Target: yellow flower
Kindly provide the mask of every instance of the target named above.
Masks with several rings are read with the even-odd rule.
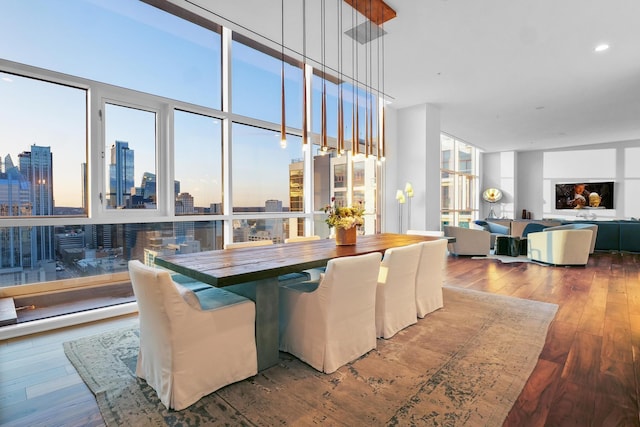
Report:
[[[336,207],[334,204],[336,199],[332,198],[332,204],[325,207],[324,212],[329,214],[325,221],[329,225],[330,229],[332,227],[347,229],[364,224],[364,209],[361,202],[357,206],[347,207]]]
[[[404,204],[406,200],[405,197],[405,196],[402,190],[397,190],[396,196],[396,200],[401,204]]]

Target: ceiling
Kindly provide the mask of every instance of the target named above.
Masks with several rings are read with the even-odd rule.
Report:
[[[434,104],[441,109],[441,130],[488,151],[531,150],[640,139],[640,26],[637,21],[640,11],[640,0],[482,0],[385,0],[397,13],[397,17],[384,24],[384,92],[393,100],[391,107],[398,110],[424,103]],[[281,39],[281,0],[171,0],[253,37],[264,36],[263,43],[277,45]],[[285,44],[289,55],[303,52],[302,33],[306,34],[306,55],[320,62],[322,45],[321,0],[307,0],[305,26],[302,17],[302,0],[284,0]],[[347,4],[338,0],[326,0],[324,33],[325,47],[325,64],[337,70],[338,7],[342,10],[344,32],[365,18],[353,14]],[[351,40],[343,35],[344,63],[341,71],[350,76]],[[361,71],[365,60],[366,45],[357,49]],[[597,53],[593,49],[600,43],[610,44],[610,50]],[[369,53],[375,56],[382,49],[373,41]],[[370,83],[379,87],[379,79],[374,75]]]

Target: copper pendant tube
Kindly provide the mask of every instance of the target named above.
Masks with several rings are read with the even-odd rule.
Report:
[[[338,126],[337,133],[337,151],[338,155],[344,154],[344,118],[343,95],[343,85],[342,62],[343,49],[342,48],[342,6],[343,0],[337,0],[338,26],[337,24],[338,34],[338,61],[339,83],[338,104],[338,113],[337,122]]]
[[[385,43],[384,38],[382,40],[382,48],[381,59],[382,69],[381,73],[382,85],[382,96],[383,96],[381,104],[381,121],[380,130],[381,134],[379,138],[381,147],[381,160],[385,161],[386,132],[385,125],[386,117],[385,110],[386,106],[385,93],[385,49],[384,50]],[[384,20],[381,25],[382,35],[384,37]]]
[[[328,151],[327,136],[326,125],[327,125],[326,102],[326,87],[325,76],[324,78],[325,73],[323,71],[323,80],[322,101],[321,112],[322,130],[321,128],[322,136],[322,151]]]
[[[368,70],[369,74],[367,95],[368,99],[368,113],[369,121],[368,119],[369,127],[368,131],[369,139],[368,143],[369,147],[367,154],[367,157],[373,155],[373,96],[372,91],[373,77],[372,71],[373,67],[372,42],[372,28],[373,22],[371,21],[368,27],[369,35],[369,65]],[[369,0],[369,10],[372,10],[372,0]]]
[[[359,97],[357,81],[358,75],[358,50],[356,41],[353,38],[352,43],[352,91],[352,102],[353,106],[352,115],[352,150],[353,158],[359,154]],[[352,29],[356,26],[355,10],[357,8],[358,0],[355,0],[355,9],[352,8]]]
[[[302,119],[302,130],[303,146],[303,150],[307,148],[308,140],[308,131],[307,108],[308,95],[307,90],[306,62],[306,0],[303,0],[303,8],[302,6],[303,14],[303,62],[302,66],[303,76],[302,82],[303,88],[303,103],[302,107],[303,111]]]
[[[322,7],[321,14],[321,39],[322,47],[321,45],[322,67],[322,75],[323,79],[321,113],[321,125],[322,151],[325,152],[328,150],[326,125],[327,125],[326,108],[326,53],[325,27],[326,17],[325,18],[326,6],[325,0],[322,0],[321,7]]]
[[[339,157],[342,153],[341,140],[341,116],[342,112],[341,97],[341,88],[339,88],[338,97],[337,120],[337,131],[336,148],[336,152]]]
[[[287,143],[286,138],[286,130],[285,107],[285,73],[284,50],[284,0],[281,0],[281,16],[282,30],[281,34],[282,52],[281,61],[282,65],[281,72],[281,139],[280,144],[282,148],[286,148]]]
[[[384,37],[383,23],[378,27],[379,35],[377,39],[377,61],[378,65],[377,74],[378,79],[377,84],[378,93],[376,110],[378,119],[377,120],[378,133],[376,146],[377,148],[377,156],[378,160],[382,160],[383,156],[382,154],[383,140],[383,118],[384,100],[381,100],[380,91],[381,69],[384,65],[381,59],[380,38]],[[382,16],[383,10],[382,5],[380,3],[380,13]]]
[[[370,61],[369,50],[367,46],[365,46],[365,80],[364,84],[365,88],[365,136],[364,143],[365,141],[364,153],[365,157],[369,157],[369,144],[370,140],[369,135],[369,65]],[[368,31],[367,39],[370,40],[370,23],[367,27],[367,33]],[[370,7],[371,0],[369,0],[369,9]]]

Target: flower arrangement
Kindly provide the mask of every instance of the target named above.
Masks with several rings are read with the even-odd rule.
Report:
[[[328,216],[325,221],[330,228],[334,227],[338,228],[349,229],[355,226],[359,226],[364,224],[364,209],[361,202],[358,205],[350,207],[339,207],[335,206],[335,197],[331,197],[331,204],[325,206],[324,211]]]

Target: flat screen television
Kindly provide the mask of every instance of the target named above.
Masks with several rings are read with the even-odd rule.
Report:
[[[582,208],[601,209],[614,209],[614,182],[577,182],[573,183],[556,184],[555,188],[556,204],[556,209],[578,209]]]

